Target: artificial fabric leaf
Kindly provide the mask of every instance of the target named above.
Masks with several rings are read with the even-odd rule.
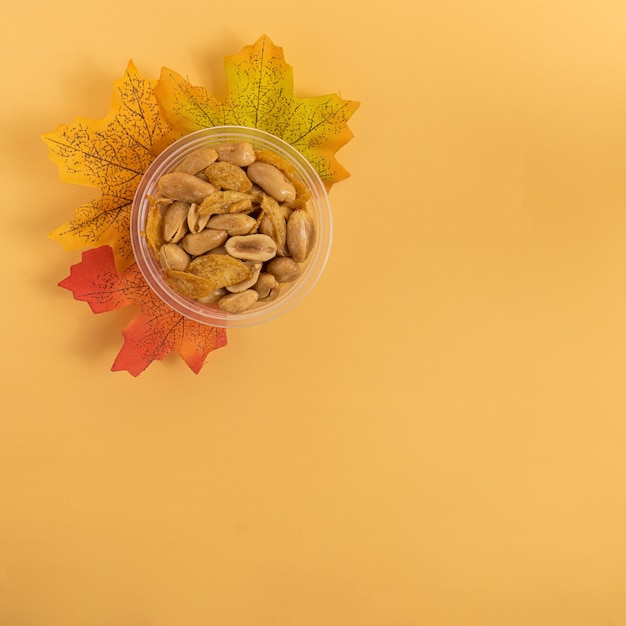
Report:
[[[294,96],[293,68],[285,62],[282,48],[275,46],[267,36],[262,36],[254,45],[244,47],[240,54],[225,58],[227,93],[223,104],[207,92],[206,88],[194,86],[173,70],[163,68],[155,93],[173,130],[166,137],[169,142],[198,129],[223,125],[238,125],[252,127],[270,132],[296,147],[315,167],[328,189],[335,183],[350,175],[336,160],[334,153],[353,137],[347,125],[349,119],[359,106],[358,102],[344,100],[335,94],[301,99]]]
[[[58,284],[74,293],[75,299],[87,302],[95,313],[110,311],[131,305],[139,305],[140,311],[123,330],[124,344],[112,367],[112,371],[125,370],[134,376],[139,375],[153,360],[161,360],[172,351],[177,352],[194,372],[198,373],[210,352],[226,345],[226,330],[201,324],[178,314],[162,302],[151,290],[141,274],[136,264],[132,264],[120,273],[116,270],[113,252],[109,245],[83,252],[81,263],[72,266],[70,275]]]
[[[170,130],[153,92],[156,81],[142,79],[131,61],[123,77],[115,83],[112,101],[108,115],[100,120],[78,118],[72,124],[59,126],[56,131],[42,135],[50,151],[50,158],[58,165],[61,181],[99,188],[102,192],[100,197],[80,207],[74,218],[51,233],[52,238],[59,241],[68,251],[108,244],[114,251],[117,267],[122,270],[133,262],[129,222],[131,206],[135,191],[141,177],[154,157],[152,145]]]

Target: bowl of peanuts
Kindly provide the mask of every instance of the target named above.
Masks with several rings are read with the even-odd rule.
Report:
[[[166,148],[149,166],[138,185],[131,210],[131,242],[138,267],[153,292],[170,307],[182,315],[197,322],[223,328],[247,327],[271,320],[289,311],[303,300],[317,283],[326,265],[332,242],[332,213],[325,186],[313,166],[297,149],[278,137],[252,127],[221,126],[199,130],[186,135]]]

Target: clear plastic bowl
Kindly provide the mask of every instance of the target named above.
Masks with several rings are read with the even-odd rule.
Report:
[[[283,140],[267,132],[247,127],[231,126],[223,126],[198,130],[187,135],[167,147],[151,164],[143,176],[136,191],[131,212],[131,242],[136,261],[143,276],[156,295],[170,307],[185,317],[207,325],[225,328],[247,327],[259,324],[281,316],[300,303],[316,284],[324,269],[330,252],[332,240],[332,215],[327,193],[323,183],[315,170],[299,151]],[[257,148],[273,151],[290,162],[301,180],[311,191],[309,209],[315,222],[316,234],[314,246],[307,260],[303,263],[300,276],[292,283],[285,284],[278,297],[271,301],[257,303],[253,308],[238,314],[228,313],[219,309],[214,305],[204,304],[183,296],[170,288],[165,279],[160,265],[149,248],[143,234],[150,205],[148,197],[156,195],[158,178],[174,169],[190,153],[202,147],[211,147],[222,143],[247,141]]]

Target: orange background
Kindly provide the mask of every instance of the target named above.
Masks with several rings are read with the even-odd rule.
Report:
[[[10,626],[617,626],[626,620],[626,3],[606,0],[316,2],[307,6],[273,0],[188,5],[154,0],[55,3],[33,0],[9,8],[3,27],[0,161],[3,189],[2,416],[0,420],[0,625]],[[157,78],[164,65],[223,96],[223,59],[265,34],[283,48],[301,97],[333,92],[362,103],[350,124],[356,138],[337,155],[353,176],[332,189],[336,240],[326,273],[306,302],[282,319],[257,328],[229,332],[229,346],[211,354],[198,377],[174,354],[137,377],[108,371],[122,343],[121,330],[135,313],[132,309],[97,315],[56,285],[80,258],[46,237],[95,191],[61,183],[39,136],[78,116],[100,118],[107,113],[113,84],[131,57],[145,77]]]

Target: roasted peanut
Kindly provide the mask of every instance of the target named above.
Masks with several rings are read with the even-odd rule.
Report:
[[[296,197],[296,191],[294,186],[282,172],[274,166],[260,161],[256,161],[247,167],[247,174],[251,181],[255,183],[271,196],[279,202],[284,202],[288,204],[294,201]]]
[[[240,313],[252,307],[258,301],[258,294],[254,289],[250,289],[237,293],[232,293],[221,298],[218,302],[218,306],[223,310],[230,313]]]
[[[190,207],[187,217],[187,221],[189,232],[194,233],[199,233],[206,227],[208,222],[210,218],[210,215],[198,215],[198,209],[199,205],[197,203],[193,203]]]
[[[163,219],[163,233],[164,239],[168,242],[176,243],[184,237],[188,231],[187,218],[190,205],[184,202],[178,201],[171,204],[167,210]]]
[[[260,262],[266,261],[276,256],[277,248],[277,244],[270,236],[260,234],[235,236],[228,239],[225,244],[226,251],[233,257],[244,260],[248,260]]]
[[[252,217],[243,213],[226,213],[228,214],[215,215],[211,217],[206,225],[209,228],[226,230],[230,236],[243,235],[250,233],[256,224],[256,220]]]
[[[259,295],[260,300],[267,298],[270,294],[272,289],[278,284],[274,275],[269,273],[261,273],[253,287],[257,291]]]
[[[169,269],[185,271],[192,257],[178,245],[173,243],[167,243],[160,248],[159,253],[159,261],[163,269]]]
[[[191,153],[177,166],[175,171],[196,175],[204,171],[209,165],[217,160],[218,154],[216,150],[212,148],[201,148]]]
[[[225,243],[229,234],[224,230],[206,229],[198,233],[189,233],[181,240],[181,245],[184,250],[193,256],[201,255]]]
[[[267,272],[275,276],[278,283],[291,282],[297,278],[300,272],[300,265],[290,257],[277,257],[267,264]]]
[[[314,244],[314,226],[313,221],[309,214],[304,209],[296,209],[290,216],[287,225],[286,240],[289,253],[296,262],[304,262],[308,256]]]
[[[229,162],[241,167],[244,167],[249,165],[255,161],[255,152],[252,145],[247,142],[233,142],[229,143],[224,143],[216,147],[219,160]]]
[[[202,180],[196,176],[183,172],[172,172],[164,175],[159,179],[158,184],[159,190],[165,197],[189,203],[201,203],[208,196],[215,192],[216,188],[211,184]]]
[[[256,159],[261,162],[267,163],[274,166],[282,172],[295,188],[296,196],[294,201],[289,203],[293,208],[303,207],[311,196],[310,192],[307,186],[298,179],[295,169],[285,158],[277,154],[267,150],[255,150]]]

